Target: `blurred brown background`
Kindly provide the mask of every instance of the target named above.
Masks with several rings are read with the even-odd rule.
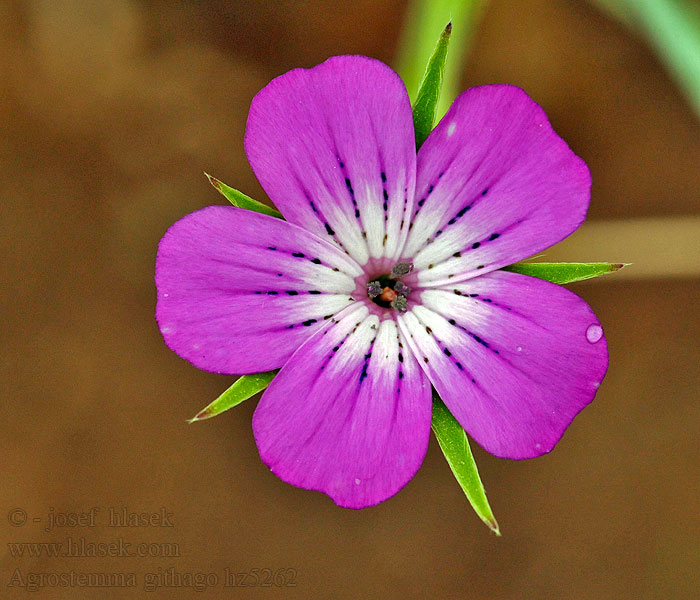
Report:
[[[341,510],[322,494],[299,490],[279,481],[259,460],[250,425],[254,399],[211,421],[188,426],[186,421],[234,380],[198,371],[164,347],[154,319],[153,265],[157,243],[172,221],[205,205],[224,202],[202,176],[203,169],[255,197],[265,199],[242,153],[244,128],[250,99],[269,79],[296,66],[311,66],[334,54],[361,53],[392,63],[406,6],[404,1],[263,1],[0,0],[0,230],[2,282],[2,477],[0,481],[0,598],[23,597],[28,573],[136,573],[138,588],[62,587],[49,578],[40,592],[47,598],[193,598],[198,593],[187,585],[187,573],[217,573],[219,583],[203,592],[208,597],[537,599],[541,598],[682,599],[700,596],[700,447],[700,330],[698,262],[662,224],[651,236],[642,229],[614,255],[596,255],[616,234],[596,227],[670,217],[689,222],[700,215],[700,125],[689,106],[647,44],[582,0],[492,0],[475,35],[463,77],[464,86],[497,82],[519,84],[544,107],[557,130],[592,169],[594,185],[586,247],[575,256],[554,249],[556,259],[635,260],[627,273],[571,287],[591,304],[606,328],[612,364],[595,402],[580,415],[551,455],[527,462],[502,461],[473,448],[504,537],[493,537],[474,515],[434,443],[419,474],[400,494],[377,507],[360,511]],[[176,543],[179,557],[16,557],[7,542],[62,542],[68,537],[88,543]],[[297,571],[296,587],[226,588],[225,568],[234,573],[283,569]],[[138,512],[171,512],[173,527],[107,528],[108,507]],[[676,277],[657,278],[645,271],[646,259],[669,247],[692,266]],[[48,513],[82,513],[99,506],[95,527],[48,527]],[[148,572],[176,585],[147,594],[142,585]]]

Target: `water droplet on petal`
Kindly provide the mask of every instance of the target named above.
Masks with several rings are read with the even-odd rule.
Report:
[[[588,327],[586,334],[586,338],[589,343],[596,343],[602,338],[603,332],[602,327],[597,324],[593,324]]]
[[[361,482],[361,480],[357,478],[354,481],[356,485],[359,485]]]
[[[519,346],[516,348],[517,352],[521,352],[522,351],[522,347],[520,346]]]

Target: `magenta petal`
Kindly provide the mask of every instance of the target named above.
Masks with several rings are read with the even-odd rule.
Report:
[[[178,354],[200,368],[218,373],[239,374],[264,371],[281,367],[297,348],[322,326],[325,320],[353,302],[349,295],[355,286],[354,279],[362,272],[356,263],[336,247],[296,226],[275,218],[232,207],[212,206],[186,216],[171,227],[160,242],[156,264],[157,307],[156,318],[167,345]]]
[[[608,361],[607,344],[599,322],[588,305],[572,292],[546,281],[508,272],[498,271],[449,287],[422,291],[421,304],[399,319],[399,323],[432,383],[455,417],[475,440],[491,453],[504,458],[525,459],[551,451],[578,412],[591,402],[606,372]]]
[[[553,130],[543,110],[519,88],[507,85],[489,85],[470,89],[460,95],[421,148],[418,157],[415,217],[405,251],[405,256],[413,256],[416,269],[420,271],[418,279],[422,284],[441,285],[466,279],[529,257],[568,236],[583,222],[589,204],[591,179],[586,165]]]
[[[331,321],[292,356],[266,390],[256,410],[253,421],[253,429],[262,460],[283,480],[299,487],[321,491],[328,495],[341,507],[360,508],[374,505],[397,493],[416,473],[426,453],[431,421],[431,390],[429,382],[404,344],[394,321],[386,320],[381,322],[362,305],[356,304]]]
[[[246,129],[245,146],[249,161],[262,186],[287,220],[339,245],[361,264],[365,264],[370,256],[396,258],[404,243],[412,210],[416,159],[411,107],[403,82],[389,67],[376,60],[360,56],[337,56],[311,69],[295,69],[275,79],[256,95],[252,103]]]

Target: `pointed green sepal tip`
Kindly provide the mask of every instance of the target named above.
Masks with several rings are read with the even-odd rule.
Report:
[[[245,194],[225,184],[218,179],[204,172],[212,186],[228,200],[233,206],[257,212],[278,218],[283,218],[282,214],[278,211],[262,203],[251,198]]]
[[[193,417],[186,420],[187,424],[191,424],[212,418],[212,417],[216,416],[222,412],[227,409],[219,410],[214,405],[221,397],[220,395],[219,398],[203,409]],[[228,407],[231,408],[232,406]]]
[[[466,496],[472,507],[479,517],[496,536],[501,536],[500,529],[491,509],[473,457],[465,431],[452,415],[436,391],[433,391],[433,405],[432,428],[441,449],[456,479]]]
[[[619,271],[631,263],[610,263],[606,262],[586,263],[530,263],[525,262],[513,264],[503,268],[503,270],[527,275],[543,279],[558,284],[565,284],[585,280]]]
[[[204,174],[208,179],[211,185],[218,191],[223,194],[223,189],[224,185],[221,181],[207,173],[208,172],[204,171]]]
[[[225,391],[215,400],[203,409],[194,417],[188,420],[189,424],[212,418],[231,408],[239,404],[265,389],[276,375],[278,370],[241,376],[238,380]]]
[[[416,144],[416,150],[420,147],[433,129],[438,103],[442,86],[449,43],[452,30],[451,20],[442,32],[429,61],[413,106],[413,116]]]
[[[503,537],[502,536],[499,525],[498,524],[495,520],[491,521],[484,521],[489,528],[496,536],[501,537]]]

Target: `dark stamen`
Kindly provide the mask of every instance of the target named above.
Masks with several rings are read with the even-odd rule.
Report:
[[[374,280],[366,284],[368,296],[374,303],[383,308],[392,308],[402,313],[408,311],[408,304],[407,299],[411,291],[410,287],[398,279],[414,270],[412,262],[399,262],[394,266],[389,274],[381,275]]]
[[[390,274],[390,277],[397,279],[409,273],[413,270],[413,264],[409,262],[398,262],[393,268]]]
[[[398,311],[398,312],[403,313],[407,312],[408,308],[408,304],[407,299],[403,296],[397,296],[391,303],[391,307]]]
[[[410,287],[400,281],[397,281],[394,286],[394,289],[397,294],[401,296],[407,297],[410,292]]]
[[[367,284],[367,289],[368,295],[370,299],[375,299],[382,294],[383,288],[379,281],[372,281]]]

